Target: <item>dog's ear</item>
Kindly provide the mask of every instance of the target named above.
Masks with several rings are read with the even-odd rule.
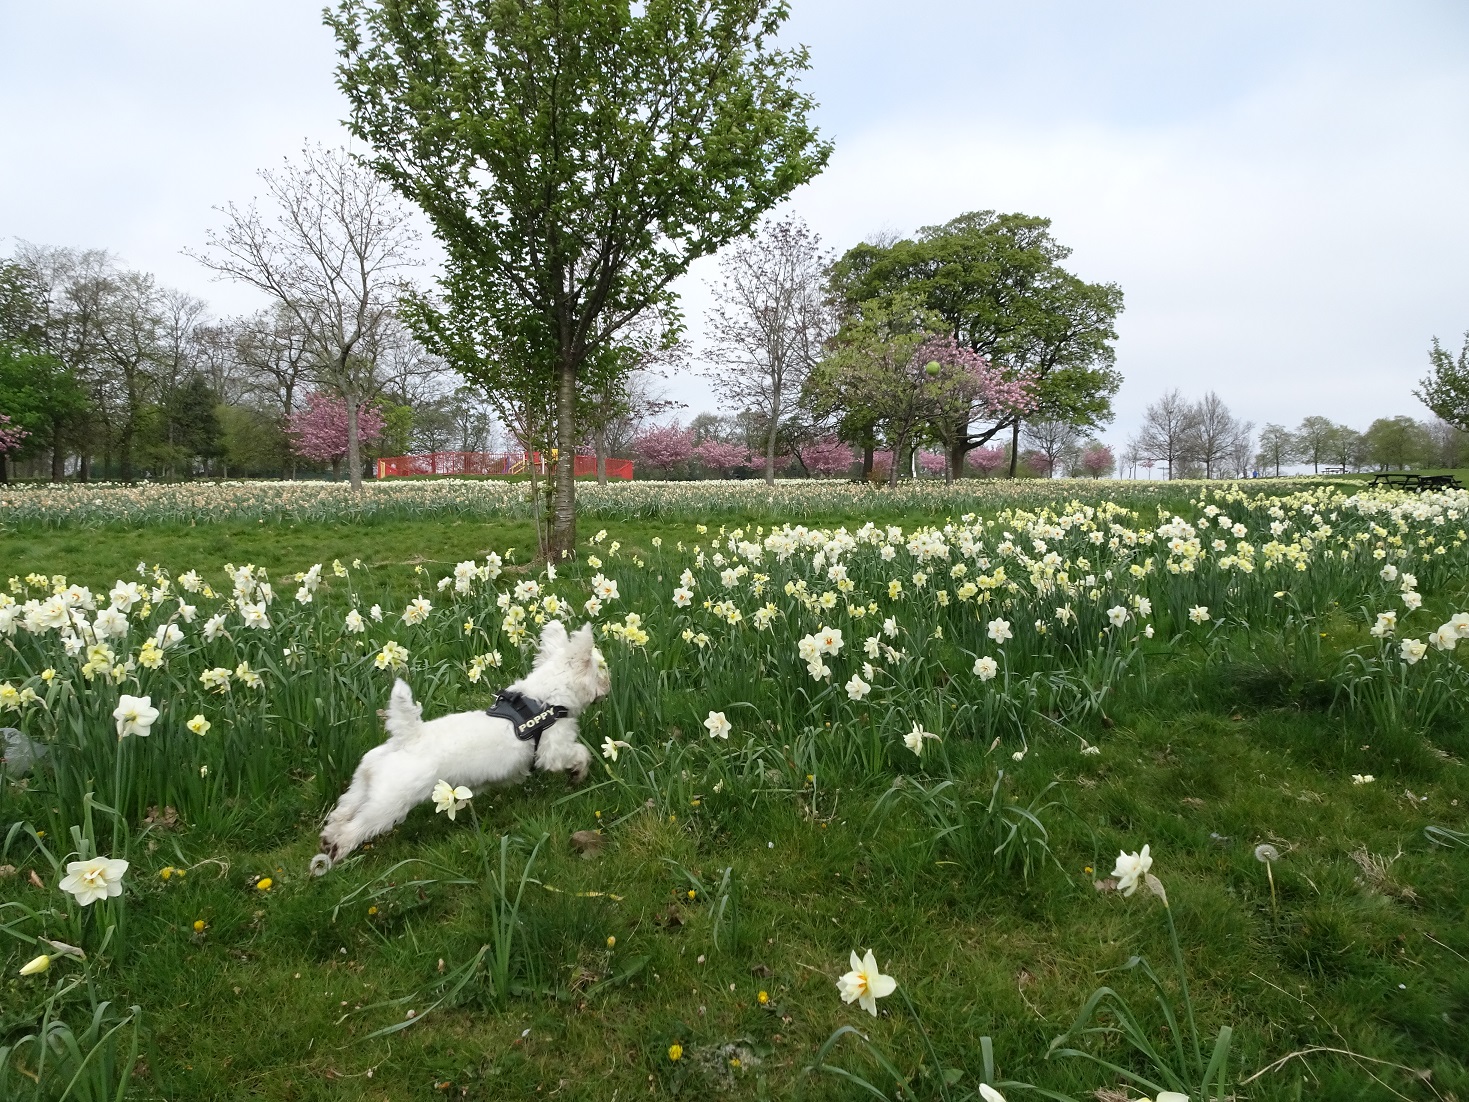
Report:
[[[568,639],[565,627],[559,620],[551,619],[544,625],[540,639],[540,651],[547,654],[560,650],[566,646]]]
[[[587,623],[570,635],[567,644],[566,658],[570,667],[580,676],[588,676],[595,685],[597,669],[595,645],[592,625]]]

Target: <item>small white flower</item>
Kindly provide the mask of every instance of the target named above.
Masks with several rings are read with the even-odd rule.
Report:
[[[989,681],[998,675],[998,662],[990,656],[983,656],[975,660],[972,672],[983,681]]]
[[[356,609],[351,609],[345,618],[344,626],[346,631],[352,633],[363,633],[366,629],[366,625],[364,619]]]
[[[923,729],[920,723],[915,722],[911,730],[904,737],[904,745],[916,755],[921,757],[924,741],[930,739],[939,741],[939,736]]]
[[[428,617],[432,610],[432,603],[420,595],[409,603],[401,617],[402,623],[411,626],[423,623]]]
[[[872,686],[855,673],[845,686],[847,694],[852,701],[861,701],[871,690]]]
[[[1139,853],[1135,854],[1120,852],[1111,875],[1118,880],[1117,888],[1126,896],[1134,894],[1139,882],[1150,870],[1153,862],[1149,845],[1145,844]]]
[[[723,739],[727,740],[732,729],[732,725],[727,719],[724,712],[711,710],[703,724],[709,732],[710,737]]]
[[[1403,661],[1410,665],[1416,664],[1425,654],[1427,650],[1427,645],[1418,639],[1403,639],[1400,645],[1400,653]]]
[[[1188,616],[1191,621],[1197,624],[1201,624],[1211,619],[1208,606],[1194,606],[1189,611]]]
[[[126,860],[97,857],[87,861],[72,861],[66,865],[66,875],[59,884],[59,889],[73,895],[80,906],[87,906],[94,902],[118,896],[122,893],[121,879],[130,866]]]
[[[374,604],[369,611],[369,615],[374,621],[379,622],[383,619],[383,612],[380,605]]]
[[[1117,605],[1107,611],[1107,616],[1112,626],[1121,628],[1131,616],[1125,606]]]
[[[119,696],[119,703],[113,714],[119,739],[131,735],[146,737],[160,713],[157,709],[151,706],[150,696],[136,697],[124,694]]]
[[[1013,637],[1010,623],[1002,618],[996,618],[988,623],[987,630],[988,637],[997,644],[1002,644]]]
[[[1407,611],[1413,611],[1422,606],[1422,598],[1420,594],[1415,591],[1408,590],[1401,593],[1401,598]]]
[[[682,587],[674,589],[673,600],[676,606],[682,608],[689,607],[692,601],[692,593],[688,588]]]
[[[620,749],[630,749],[630,743],[619,740],[614,740],[609,736],[604,739],[602,746],[602,754],[607,760],[615,762],[618,758]]]
[[[1354,774],[1351,779],[1354,785],[1363,785],[1372,783],[1376,780],[1372,774]]]
[[[850,956],[851,970],[837,980],[842,1000],[846,1003],[856,1002],[873,1016],[877,1016],[876,1000],[891,994],[897,987],[895,979],[881,973],[870,948],[862,959],[853,951]]]
[[[432,792],[432,798],[435,804],[436,813],[446,813],[450,821],[455,818],[457,811],[462,810],[472,798],[472,792],[465,786],[452,786],[442,779],[436,783]]]

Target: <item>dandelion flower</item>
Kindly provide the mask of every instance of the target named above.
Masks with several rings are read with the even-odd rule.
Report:
[[[840,977],[837,983],[843,1001],[847,1003],[857,1002],[875,1018],[877,1014],[876,1000],[891,994],[897,987],[895,979],[881,973],[870,948],[861,959],[854,950],[850,956],[851,970]]]
[[[273,879],[267,876],[258,880],[255,885],[256,890],[264,892],[272,889],[273,885]]]
[[[125,860],[97,857],[89,860],[69,862],[66,867],[66,875],[59,884],[59,889],[73,895],[82,907],[97,901],[118,896],[122,891],[121,881],[130,864]]]
[[[683,1049],[682,1045],[678,1043],[674,1043],[668,1047],[668,1059],[675,1062],[681,1059],[683,1054]]]
[[[1274,846],[1268,843],[1263,843],[1256,846],[1254,850],[1254,855],[1257,861],[1264,863],[1270,863],[1279,860],[1280,855],[1278,849]]]

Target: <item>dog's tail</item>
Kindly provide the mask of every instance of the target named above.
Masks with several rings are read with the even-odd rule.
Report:
[[[414,702],[410,687],[400,678],[395,683],[385,715],[385,725],[391,739],[398,740],[409,738],[417,732],[421,721],[421,706]]]

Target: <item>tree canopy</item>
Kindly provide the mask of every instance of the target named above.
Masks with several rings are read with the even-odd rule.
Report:
[[[439,333],[453,336],[459,369],[485,386],[515,387],[524,405],[549,397],[559,451],[571,456],[577,442],[576,395],[587,364],[615,367],[622,357],[596,357],[626,326],[649,311],[671,312],[669,285],[696,259],[749,232],[763,213],[824,168],[830,150],[806,119],[813,104],[795,85],[808,60],[804,49],[778,49],[772,43],[789,10],[781,0],[465,0],[449,6],[432,0],[344,0],[327,18],[340,44],[339,84],[350,102],[350,128],[373,148],[372,163],[400,192],[423,208],[445,250],[444,314]],[[571,554],[576,540],[572,464],[558,464],[550,554]]]

